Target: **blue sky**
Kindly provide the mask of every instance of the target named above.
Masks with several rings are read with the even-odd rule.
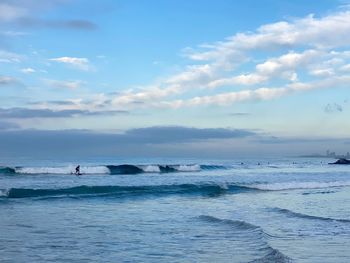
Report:
[[[149,139],[139,141],[160,154],[178,153],[185,149],[195,154],[229,147],[222,152],[229,154],[234,147],[234,154],[265,152],[270,153],[301,154],[328,150],[348,151],[350,124],[347,120],[349,110],[350,56],[350,9],[347,1],[324,0],[316,1],[291,1],[263,0],[231,1],[227,0],[209,1],[192,0],[139,1],[25,0],[0,0],[0,138],[5,143],[12,133],[30,140],[30,136],[45,145],[38,135],[45,131],[53,138],[89,132],[98,138],[107,134],[117,136],[116,145],[120,144],[121,135],[127,140],[136,139],[127,135],[141,128],[137,136]],[[169,144],[153,139],[159,137],[159,132],[169,136]],[[171,144],[176,132],[189,135]]]

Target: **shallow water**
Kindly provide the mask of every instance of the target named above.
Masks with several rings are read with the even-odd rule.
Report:
[[[74,165],[63,160],[56,161],[46,160],[5,160],[0,171],[0,262],[221,262],[350,262],[350,166],[327,165],[332,160],[322,159],[282,159],[211,161],[205,160],[115,160],[108,158],[101,160],[80,160],[82,176],[72,175]],[[122,164],[134,165],[133,172],[117,169]]]

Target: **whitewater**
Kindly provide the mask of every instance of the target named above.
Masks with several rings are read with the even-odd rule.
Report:
[[[350,262],[350,165],[328,165],[333,159],[311,158],[281,158],[218,160],[182,159],[106,159],[79,160],[75,163],[65,160],[55,160],[11,159],[2,161],[0,167],[0,230],[0,262],[241,262]],[[77,176],[73,173],[79,163],[82,175]]]

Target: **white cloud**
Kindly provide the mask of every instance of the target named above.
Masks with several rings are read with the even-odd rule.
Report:
[[[37,71],[32,68],[24,68],[20,70],[22,71],[20,72],[28,74],[36,72]]]
[[[0,63],[17,63],[21,62],[24,58],[24,57],[18,54],[2,50],[0,50]]]
[[[314,76],[321,77],[328,77],[334,75],[334,70],[331,68],[326,68],[322,69],[315,69],[310,71],[310,74]]]
[[[49,85],[57,88],[74,89],[78,89],[83,83],[82,81],[78,80],[71,80],[67,81],[59,80],[46,79],[45,82]]]
[[[9,22],[10,22],[16,19],[21,18],[27,15],[27,10],[24,8],[19,6],[13,5],[6,3],[0,3],[0,21]]]
[[[290,52],[279,57],[267,59],[266,61],[255,66],[255,72],[248,74],[244,74],[228,78],[217,79],[208,84],[208,88],[216,88],[221,86],[236,85],[254,85],[264,83],[273,78],[280,78],[288,80],[293,82],[298,80],[297,74],[294,70],[300,69],[309,65],[309,63],[317,61],[324,53],[319,51],[313,50],[307,50],[302,53]]]
[[[0,86],[12,85],[13,84],[18,84],[18,80],[12,77],[6,76],[0,76]]]
[[[77,69],[85,71],[90,71],[92,68],[88,59],[86,58],[67,57],[58,57],[60,58],[56,58],[48,59],[51,61],[67,64]]]
[[[308,91],[308,90],[328,88],[343,86],[347,86],[350,81],[350,76],[344,76],[331,78],[325,80],[306,83],[299,82],[288,84],[286,86],[278,88],[268,88],[266,87],[253,90],[244,90],[233,92],[228,92],[215,95],[209,96],[196,97],[191,99],[185,100],[179,100],[162,102],[154,104],[156,106],[175,108],[192,106],[213,105],[224,106],[233,104],[238,102],[253,101],[269,100],[274,99],[297,92]]]
[[[339,69],[342,71],[346,72],[350,72],[350,64],[347,64],[343,66]]]
[[[243,33],[238,33],[222,41],[199,46],[197,51],[192,48],[187,48],[183,54],[193,61],[193,65],[186,66],[182,71],[159,80],[155,84],[121,92],[106,99],[91,98],[101,107],[125,108],[142,107],[170,107],[174,108],[190,106],[213,105],[229,105],[233,103],[274,99],[291,94],[315,89],[336,87],[350,81],[346,74],[350,67],[350,51],[346,50],[350,44],[350,11],[345,11],[318,18],[311,15],[303,18],[263,25],[253,32]],[[86,58],[60,57],[49,60],[56,62],[68,64],[82,70],[91,70],[90,62]],[[196,91],[206,94],[204,89],[210,89],[210,95],[193,97]],[[218,94],[216,89],[225,86],[225,92]],[[85,102],[78,104],[83,107]],[[256,56],[258,50],[259,57]]]
[[[240,75],[229,78],[218,79],[211,82],[208,85],[209,88],[216,88],[221,86],[238,85],[253,85],[264,82],[268,79],[268,77],[253,73],[253,74]]]
[[[271,24],[264,25],[258,28],[256,32],[252,33],[239,33],[229,38],[225,41],[216,43],[210,47],[208,51],[200,52],[194,52],[188,55],[191,58],[200,58],[200,60],[213,60],[226,55],[226,54],[246,52],[250,50],[265,50],[267,51],[280,48],[294,48],[303,45],[314,48],[328,48],[345,47],[350,44],[350,11],[344,11],[320,18],[316,18],[312,15],[305,18],[298,19],[288,22],[284,21]]]

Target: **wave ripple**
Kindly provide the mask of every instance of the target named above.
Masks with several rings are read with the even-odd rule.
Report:
[[[317,220],[326,221],[339,222],[346,223],[350,223],[350,219],[341,219],[325,217],[309,215],[297,212],[292,211],[287,209],[275,207],[271,209],[272,211],[287,215],[287,216],[305,219]]]

